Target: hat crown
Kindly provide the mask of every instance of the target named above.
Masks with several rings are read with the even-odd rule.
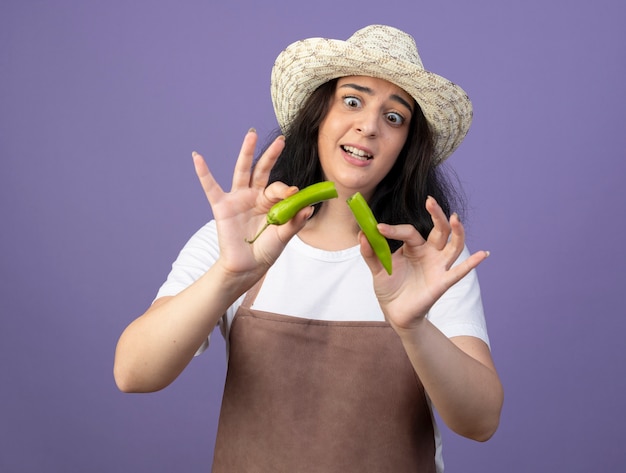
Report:
[[[410,35],[398,29],[384,25],[370,25],[355,32],[347,41],[357,47],[371,51],[375,51],[386,57],[411,63],[423,70],[423,65],[418,53],[418,50],[414,38]]]

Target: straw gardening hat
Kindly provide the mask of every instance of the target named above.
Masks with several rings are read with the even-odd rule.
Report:
[[[413,97],[420,106],[429,123],[435,139],[435,159],[438,164],[449,157],[466,136],[472,120],[472,105],[466,93],[457,85],[442,77],[424,69],[414,39],[406,33],[390,26],[371,25],[357,31],[346,41],[321,38],[304,39],[291,44],[279,54],[272,70],[271,81],[271,95],[277,119],[282,131],[286,130],[312,92],[324,83],[336,78],[355,75],[361,75],[384,79],[400,87]]]

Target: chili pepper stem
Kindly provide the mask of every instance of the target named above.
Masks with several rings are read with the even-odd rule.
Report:
[[[265,224],[251,240],[250,240],[246,238],[245,241],[250,244],[254,243],[256,240],[270,224],[271,223],[267,222]]]

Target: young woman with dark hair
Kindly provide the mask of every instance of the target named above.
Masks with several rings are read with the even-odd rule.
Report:
[[[117,345],[114,372],[119,389],[126,392],[154,391],[168,386],[207,345],[209,336],[218,325],[228,345],[228,368],[214,454],[213,472],[442,472],[441,437],[433,415],[435,409],[448,427],[459,434],[483,442],[497,430],[504,395],[492,358],[475,267],[488,257],[488,251],[469,252],[465,245],[463,225],[451,205],[452,193],[439,166],[462,142],[473,117],[470,101],[460,87],[424,69],[412,37],[394,28],[375,24],[358,31],[346,41],[312,38],[293,43],[280,54],[273,68],[271,94],[278,122],[285,135],[277,137],[254,163],[257,135],[253,129],[246,134],[236,163],[230,192],[219,187],[202,156],[193,152],[195,170],[215,216],[184,246],[150,308],[124,330]],[[324,180],[333,181],[339,197],[301,210],[284,225],[270,225],[252,244],[248,241],[264,224],[270,207],[303,187]],[[345,201],[359,191],[377,214],[379,233],[395,243],[391,275],[384,269]]]

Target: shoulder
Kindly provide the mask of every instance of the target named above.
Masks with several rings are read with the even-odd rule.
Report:
[[[219,256],[219,248],[215,221],[212,220],[203,226],[194,233],[185,244],[173,262],[169,273],[166,280],[157,293],[157,297],[170,296],[175,295],[190,285],[207,271],[215,262]]]

